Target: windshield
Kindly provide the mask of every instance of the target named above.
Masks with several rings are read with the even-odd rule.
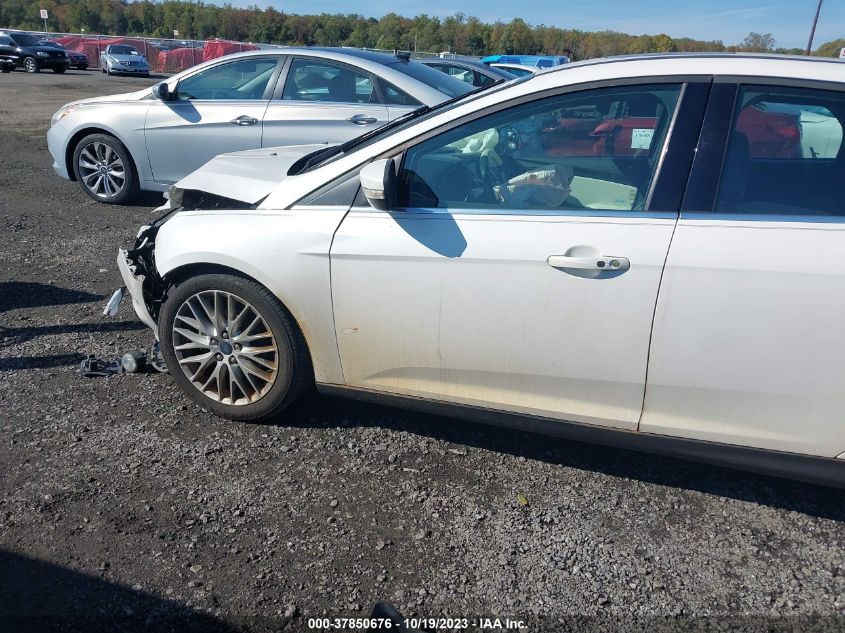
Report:
[[[126,55],[140,55],[140,52],[132,46],[120,45],[112,45],[109,49],[109,54]]]
[[[428,85],[449,97],[456,97],[463,96],[473,91],[473,86],[450,76],[440,71],[422,64],[413,62],[403,62],[390,65],[392,68]]]
[[[40,42],[34,37],[31,35],[23,33],[14,33],[10,35],[15,42],[20,46],[41,46]]]

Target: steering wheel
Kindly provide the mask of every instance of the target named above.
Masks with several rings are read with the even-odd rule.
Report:
[[[498,203],[499,199],[496,193],[495,187],[507,182],[499,168],[493,165],[488,154],[483,153],[479,156],[478,167],[479,173],[483,190],[482,194],[477,201],[492,204]]]

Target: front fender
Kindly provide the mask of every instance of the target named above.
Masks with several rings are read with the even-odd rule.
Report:
[[[65,131],[62,141],[62,152],[70,174],[73,174],[72,154],[76,144],[83,136],[93,133],[106,133],[115,137],[128,149],[142,182],[151,179],[151,172],[146,154],[146,148],[144,136],[144,124],[149,101],[127,101],[84,104],[74,112],[56,125]]]
[[[254,279],[279,298],[297,322],[308,344],[317,381],[344,384],[337,348],[331,299],[329,253],[332,238],[347,209],[336,207],[310,207],[301,209],[281,211],[187,211],[178,213],[162,225],[156,237],[155,248],[156,271],[164,279],[173,278],[176,272],[194,266],[211,264],[230,268]]]

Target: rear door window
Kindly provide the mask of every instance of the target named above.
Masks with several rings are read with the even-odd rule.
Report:
[[[293,60],[286,81],[282,95],[282,100],[306,101],[336,103],[357,103],[361,104],[380,103],[374,84],[373,78],[369,75],[345,65],[314,59],[298,58]]]
[[[739,90],[717,197],[715,211],[725,213],[798,214],[805,215],[845,215],[845,196],[841,196],[841,184],[845,178],[845,154],[843,150],[843,122],[845,118],[845,93],[801,88],[768,86],[742,86]]]

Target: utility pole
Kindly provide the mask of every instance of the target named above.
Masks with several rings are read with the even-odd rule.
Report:
[[[810,34],[809,40],[807,45],[806,54],[807,56],[811,55],[813,41],[817,24],[819,18],[821,6],[822,6],[823,0],[819,0],[818,3]]]

